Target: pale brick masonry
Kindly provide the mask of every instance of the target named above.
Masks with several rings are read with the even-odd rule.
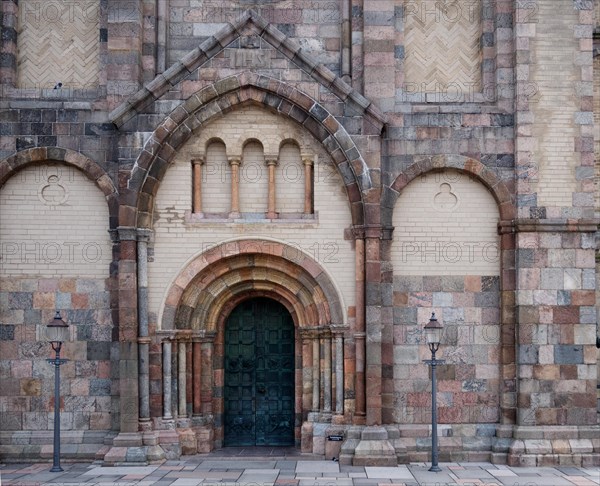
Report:
[[[31,1],[3,0],[0,70],[0,454],[3,461],[51,457],[53,396],[43,328],[57,308],[73,328],[62,373],[65,456],[117,463],[146,463],[222,447],[226,415],[222,389],[229,378],[223,332],[230,312],[247,298],[267,298],[281,302],[295,323],[293,443],[304,452],[326,454],[329,434],[344,435],[339,462],[383,465],[430,460],[430,386],[422,328],[434,310],[445,325],[439,381],[441,458],[527,465],[598,465],[600,461],[597,340],[600,302],[598,260],[599,177],[598,4],[587,0],[444,2],[405,0],[307,0],[248,2],[235,0]],[[427,245],[442,241],[451,244],[430,255]],[[469,257],[456,263],[456,243]],[[29,254],[17,261],[21,247]]]

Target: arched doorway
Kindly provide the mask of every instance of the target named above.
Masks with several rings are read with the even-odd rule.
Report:
[[[282,304],[267,298],[254,298],[240,303],[233,310],[227,319],[225,327],[224,386],[224,446],[289,446],[294,444],[294,402],[295,376],[294,347],[295,338],[293,318]]]

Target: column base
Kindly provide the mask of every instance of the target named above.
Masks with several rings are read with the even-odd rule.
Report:
[[[513,430],[513,440],[509,448],[507,456],[507,462],[509,466],[524,466],[528,467],[545,466],[571,466],[594,467],[600,466],[600,426],[515,426]]]
[[[158,444],[156,432],[148,431],[149,432],[125,433],[119,433],[113,440],[112,446],[109,447],[102,459],[104,465],[116,466],[123,465],[147,465],[151,463],[162,463],[165,459],[165,453]]]
[[[352,460],[352,465],[357,466],[398,466],[398,461],[394,447],[389,440],[388,432],[384,427],[378,426],[368,426],[363,429],[359,440],[354,451],[354,456]]]

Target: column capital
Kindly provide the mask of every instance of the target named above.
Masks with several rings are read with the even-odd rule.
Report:
[[[153,234],[153,230],[145,228],[138,228],[137,231],[137,240],[140,241],[144,242],[148,242]]]
[[[314,155],[307,155],[303,154],[301,156],[303,164],[309,166],[313,166],[314,164]]]
[[[205,159],[204,156],[198,155],[196,156],[194,156],[191,160],[192,165],[202,165],[205,163]]]
[[[372,239],[391,240],[394,228],[393,226],[371,225],[357,225],[350,228],[353,239]]]
[[[338,324],[336,325],[332,325],[330,326],[330,330],[333,336],[336,337],[343,337],[344,333],[349,330],[349,326],[347,326],[342,324]]]
[[[118,236],[119,241],[133,241],[137,240],[137,234],[138,228],[132,227],[125,227],[121,226],[117,228]]]
[[[241,157],[239,156],[229,156],[228,159],[229,164],[233,166],[234,165],[241,165]]]
[[[279,162],[277,158],[278,157],[267,157],[269,158],[265,158],[265,164],[268,166],[277,166]]]
[[[299,332],[302,338],[305,339],[318,339],[319,337],[319,329],[314,327],[305,327],[303,328],[299,328]]]

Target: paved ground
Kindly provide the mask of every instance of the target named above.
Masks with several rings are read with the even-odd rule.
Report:
[[[486,463],[441,463],[442,472],[432,473],[428,471],[430,464],[416,463],[394,467],[366,467],[344,466],[334,462],[300,454],[292,450],[286,452],[264,449],[258,451],[232,449],[217,454],[190,456],[183,461],[168,461],[159,466],[104,467],[97,464],[63,464],[64,473],[49,473],[50,464],[0,464],[0,486],[36,486],[44,484],[67,486],[85,485],[120,486],[138,485],[179,486],[349,486],[523,486],[600,486],[600,468],[561,467],[557,468],[514,468]]]

